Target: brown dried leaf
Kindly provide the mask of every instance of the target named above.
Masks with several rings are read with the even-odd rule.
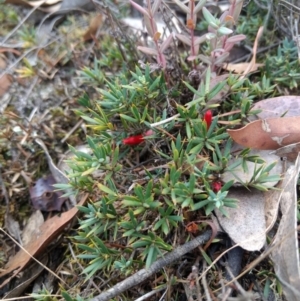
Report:
[[[36,256],[42,253],[53,240],[64,230],[66,226],[75,216],[78,212],[77,206],[72,208],[72,209],[58,216],[55,216],[46,221],[40,228],[40,232],[39,237],[33,237],[28,244],[23,247],[27,252],[22,249],[13,257],[8,262],[5,267],[5,271],[0,274],[0,278],[11,273],[10,277],[5,280],[0,286],[1,288],[6,284],[28,265],[31,259],[31,256]],[[87,201],[87,194],[82,197],[82,198],[78,205],[82,205]]]
[[[89,27],[85,33],[84,33],[83,37],[84,41],[87,41],[93,39],[97,35],[98,29],[102,26],[103,22],[103,18],[101,14],[96,14],[98,15],[93,16],[90,21]]]
[[[256,149],[267,150],[277,149],[283,146],[295,143],[300,142],[300,116],[298,117],[294,117],[274,118],[259,120],[250,123],[244,127],[240,129],[236,130],[228,130],[229,134],[234,141],[242,146]]]
[[[5,69],[7,65],[5,57],[2,53],[1,55],[1,48],[0,50],[0,69]]]
[[[12,83],[12,76],[8,74],[4,74],[4,75],[0,77],[0,97],[5,94],[7,90],[8,90]]]

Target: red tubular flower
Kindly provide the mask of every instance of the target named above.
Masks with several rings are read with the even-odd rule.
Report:
[[[142,143],[144,140],[144,136],[140,134],[139,135],[131,136],[124,139],[123,140],[123,144],[128,145],[136,145]]]
[[[212,112],[211,110],[207,110],[204,115],[203,120],[206,124],[207,126],[207,130],[208,130],[212,122]]]
[[[214,181],[216,182],[212,182],[211,186],[213,191],[216,193],[217,192],[220,190],[221,190],[222,186],[222,183],[219,181]]]
[[[143,134],[136,135],[134,136],[130,136],[124,139],[123,140],[123,144],[127,145],[131,145],[131,146],[140,144],[140,143],[144,142],[144,138],[145,136],[149,136],[153,134],[154,132],[151,130],[149,130]]]

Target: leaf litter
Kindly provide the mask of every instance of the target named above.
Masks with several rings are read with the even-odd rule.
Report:
[[[273,262],[276,275],[282,284],[284,293],[288,300],[299,300],[300,294],[298,287],[300,280],[300,271],[299,250],[297,230],[297,194],[296,190],[298,182],[300,169],[300,127],[300,112],[299,108],[300,100],[299,96],[281,96],[260,101],[253,106],[252,110],[262,110],[255,115],[259,120],[252,121],[243,128],[236,130],[228,130],[229,134],[236,143],[252,149],[254,153],[260,150],[276,150],[271,153],[270,157],[274,154],[283,159],[281,167],[288,166],[287,170],[282,172],[282,181],[277,185],[278,189],[264,193],[256,191],[250,191],[243,188],[240,194],[236,188],[229,196],[239,199],[239,207],[228,210],[230,218],[226,218],[216,211],[217,217],[222,229],[226,231],[235,243],[247,250],[260,250],[266,242],[266,235],[274,227],[280,206],[281,216],[277,231],[269,247],[271,251],[271,258]],[[260,214],[264,212],[264,217]]]
[[[0,273],[0,278],[1,278],[7,275],[11,275],[0,284],[0,288],[7,284],[11,279],[15,277],[24,269],[25,269],[32,259],[32,258],[42,254],[46,249],[50,243],[62,233],[67,225],[71,222],[78,212],[78,208],[74,207],[68,211],[63,213],[59,217],[58,215],[51,218],[44,222],[40,227],[38,231],[38,235],[33,235],[26,245],[14,256],[13,256],[5,266],[5,270]],[[84,205],[87,200],[87,195],[83,195],[78,204],[79,205]]]
[[[72,205],[64,206],[64,212],[56,216],[52,214],[43,214],[38,210],[33,212],[29,219],[24,218],[32,208],[30,204],[29,185],[33,182],[32,177],[44,172],[44,161],[49,160],[49,165],[46,169],[51,171],[55,181],[42,178],[36,182],[37,186],[32,191],[35,205],[40,198],[43,204],[50,194],[56,197],[50,206],[57,214],[66,198],[60,199],[62,193],[54,191],[52,184],[58,182],[68,182],[67,178],[56,166],[54,162],[66,146],[56,146],[55,140],[65,136],[72,125],[71,118],[74,118],[74,114],[70,114],[70,109],[77,107],[72,98],[79,94],[68,81],[68,74],[63,84],[56,74],[58,70],[55,66],[61,68],[62,59],[61,55],[52,57],[52,53],[41,44],[39,51],[30,57],[34,67],[38,60],[44,65],[39,70],[39,77],[23,79],[17,75],[12,76],[7,72],[17,70],[13,67],[21,60],[12,61],[12,56],[7,55],[11,64],[7,67],[8,60],[2,60],[2,52],[11,53],[22,58],[27,54],[23,48],[25,55],[13,48],[7,48],[7,44],[2,39],[1,43],[4,48],[0,48],[1,58],[0,92],[1,102],[0,109],[3,120],[7,122],[3,128],[1,122],[1,175],[6,178],[0,180],[2,191],[7,197],[6,212],[3,218],[5,223],[4,225],[8,233],[2,235],[3,230],[1,227],[1,269],[0,281],[1,289],[1,294],[8,290],[6,284],[14,284],[13,278],[21,276],[20,271],[26,270],[24,282],[14,288],[7,294],[7,298],[20,296],[25,288],[30,284],[29,277],[33,282],[36,277],[27,273],[34,266],[39,268],[36,276],[44,270],[45,266],[41,263],[35,264],[33,259],[38,258],[40,262],[45,263],[42,255],[49,250],[49,245],[55,243],[59,235],[71,224],[78,212],[77,206],[72,209]],[[41,158],[43,152],[38,145],[34,143],[35,136],[41,137],[48,143],[50,137],[50,155],[44,143],[40,140],[41,147],[44,148],[45,158]],[[8,249],[7,240],[9,236],[15,240],[16,247]],[[65,7],[69,2],[71,10],[75,8],[74,1],[63,1]],[[87,196],[81,195],[78,204],[86,203]],[[31,1],[37,7],[46,1]],[[50,208],[44,204],[40,206],[32,206],[41,209]],[[7,251],[7,259],[3,261],[2,253]],[[16,44],[11,47],[24,47],[24,43]],[[23,67],[22,72],[29,72],[34,71]],[[67,52],[62,51],[65,63]],[[69,138],[68,142],[72,141],[77,134]],[[78,205],[73,195],[73,204]],[[6,165],[4,171],[2,167],[2,161]],[[51,40],[51,36],[47,36],[47,41]],[[7,193],[4,188],[9,185]],[[49,81],[55,79],[55,84]],[[67,206],[71,210],[65,211]],[[2,208],[1,210],[1,223],[2,221]],[[20,1],[23,5],[26,1]],[[61,85],[63,91],[59,91]],[[20,211],[19,206],[23,206]],[[73,82],[74,86],[78,84]]]

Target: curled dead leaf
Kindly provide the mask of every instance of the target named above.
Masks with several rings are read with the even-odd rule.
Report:
[[[34,208],[38,210],[50,212],[48,211],[60,211],[63,204],[67,199],[66,197],[62,197],[63,193],[60,191],[56,191],[53,185],[57,183],[56,182],[52,175],[48,175],[50,176],[40,178],[36,181],[35,185],[31,186],[29,190],[32,203]]]
[[[101,14],[96,14],[98,15],[93,16],[90,21],[89,27],[85,33],[84,33],[83,37],[84,41],[87,41],[93,39],[97,35],[98,29],[102,26],[103,22],[103,18]]]

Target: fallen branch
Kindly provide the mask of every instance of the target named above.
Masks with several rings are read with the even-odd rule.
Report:
[[[185,254],[189,252],[199,246],[202,245],[208,241],[211,235],[211,230],[208,230],[203,234],[188,242],[178,247],[174,250],[168,254],[161,258],[155,262],[147,269],[143,269],[119,283],[113,287],[90,300],[91,301],[108,301],[127,290],[132,287],[137,285],[141,283],[164,267],[168,265],[177,260]]]

